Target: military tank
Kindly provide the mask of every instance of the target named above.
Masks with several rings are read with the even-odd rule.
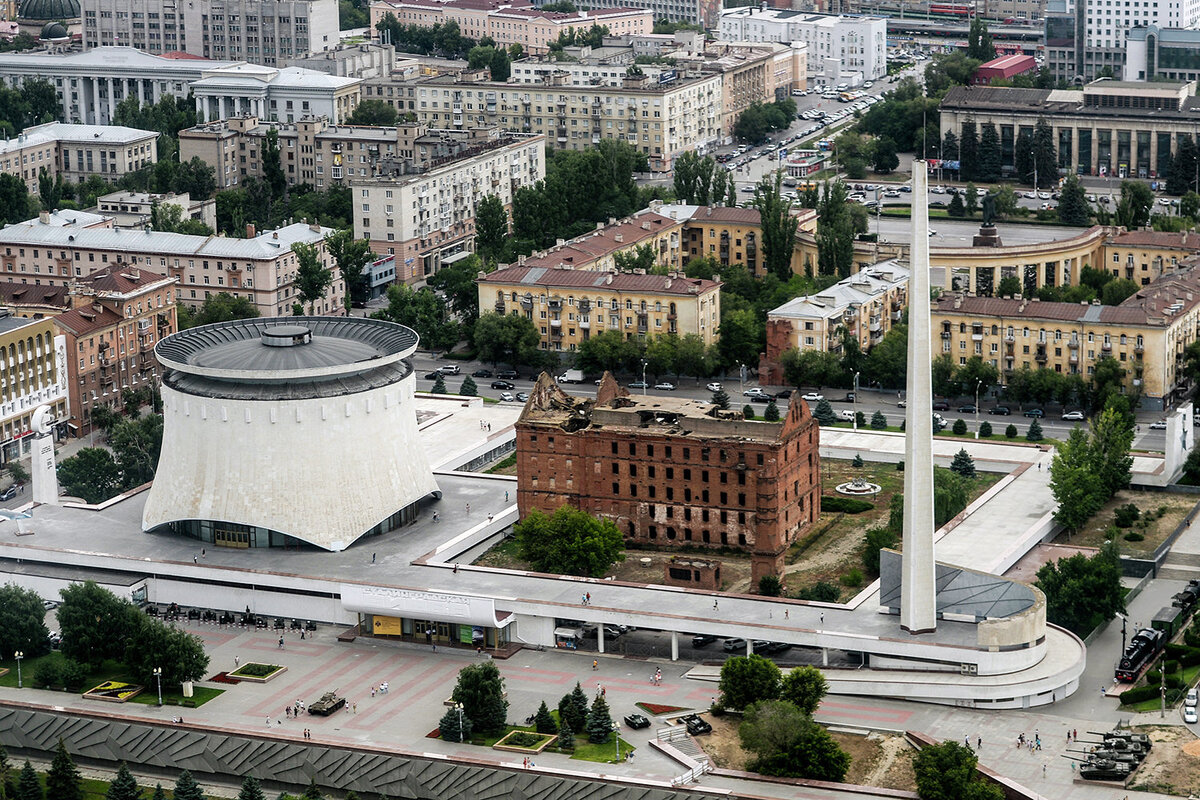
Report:
[[[1117,781],[1122,781],[1129,777],[1132,771],[1131,766],[1128,764],[1101,759],[1096,759],[1080,765],[1079,770],[1080,777],[1086,780]]]
[[[346,705],[346,698],[340,696],[334,691],[324,693],[319,699],[308,705],[308,713],[312,715],[327,716],[337,711]]]

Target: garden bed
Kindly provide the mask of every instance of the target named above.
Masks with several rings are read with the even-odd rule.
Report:
[[[635,705],[650,714],[655,716],[659,716],[676,713],[688,710],[684,707],[643,702],[637,702]]]
[[[141,693],[145,688],[139,685],[110,680],[102,683],[83,693],[83,698],[115,703],[124,703]]]
[[[525,730],[512,730],[493,745],[491,749],[530,754],[539,754],[545,749],[557,741],[557,734],[542,734]]]
[[[1141,518],[1128,528],[1118,528],[1118,543],[1123,554],[1135,557],[1149,556],[1173,532],[1196,504],[1196,496],[1129,490],[1122,490],[1106,503],[1085,525],[1078,533],[1069,536],[1064,532],[1056,538],[1055,543],[1084,547],[1100,547],[1109,536],[1109,532],[1114,523],[1116,508],[1133,503],[1141,512]],[[1134,533],[1133,540],[1125,538]]]
[[[227,673],[227,677],[247,682],[266,683],[285,672],[289,669],[285,666],[253,662],[249,662],[240,666],[237,670]]]

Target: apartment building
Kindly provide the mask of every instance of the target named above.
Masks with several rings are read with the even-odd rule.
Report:
[[[667,72],[654,81],[647,75],[624,76],[620,86],[571,86],[565,75],[553,77],[548,83],[523,85],[490,82],[486,71],[471,71],[422,77],[393,76],[364,82],[364,99],[383,99],[402,113],[414,113],[420,123],[437,128],[495,127],[545,136],[548,145],[561,149],[587,149],[603,139],[622,139],[646,154],[652,171],[669,171],[674,158],[688,150],[706,151],[721,141],[723,117],[721,73],[710,73],[690,77]]]
[[[354,235],[369,240],[374,253],[394,256],[397,280],[410,283],[417,282],[434,273],[451,258],[460,257],[473,249],[476,207],[490,194],[499,198],[506,208],[510,208],[514,191],[523,186],[531,186],[545,177],[545,138],[539,135],[513,134],[490,128],[471,131],[426,131],[413,139],[412,150],[382,163],[374,176],[347,178],[354,207]]]
[[[1048,368],[1063,373],[1091,377],[1099,360],[1111,357],[1124,369],[1125,392],[1141,394],[1142,407],[1159,410],[1183,398],[1190,389],[1183,357],[1184,349],[1196,340],[1200,316],[1200,273],[1188,262],[1183,270],[1160,277],[1117,306],[1043,302],[1027,298],[986,298],[947,292],[933,302],[931,314],[933,329],[940,335],[941,347],[934,346],[934,355],[951,354],[957,364],[977,355],[1005,373],[1018,369]]]
[[[588,4],[590,9],[634,8],[647,10],[654,20],[666,20],[672,22],[683,22],[701,26],[706,29],[715,28],[718,22],[721,5],[720,0],[594,0]]]
[[[652,31],[655,18],[649,9],[623,6],[585,10],[570,13],[542,11],[533,7],[527,0],[497,2],[493,0],[384,0],[370,4],[371,28],[374,32],[378,23],[391,13],[401,24],[428,27],[453,21],[457,23],[463,36],[477,40],[489,35],[499,46],[507,48],[518,43],[527,54],[548,53],[548,45],[569,29],[584,31],[595,25],[607,27],[612,35],[648,34]]]
[[[68,285],[107,267],[121,270],[136,269],[147,275],[176,279],[176,300],[198,306],[210,294],[224,292],[253,301],[262,316],[289,316],[299,295],[295,285],[297,262],[291,247],[296,242],[318,245],[324,266],[332,268],[322,240],[332,229],[304,223],[297,223],[242,239],[58,223],[43,211],[42,217],[0,228],[0,280],[51,286]],[[323,299],[315,303],[314,314],[341,314],[345,287],[340,275],[334,269],[334,280]],[[87,218],[85,212],[65,212]]]
[[[794,298],[781,306],[768,312],[766,327],[766,350],[760,358],[759,381],[766,385],[781,385],[786,383],[780,361],[783,354],[791,349],[841,353],[845,334],[852,337],[864,352],[880,342],[889,330],[901,320],[907,304],[908,267],[894,260],[889,260],[861,270],[817,294]]]
[[[365,79],[389,74],[395,66],[396,60],[395,48],[390,44],[369,41],[350,44],[341,44],[334,48],[292,59],[285,65],[324,73],[333,76]]]
[[[1200,236],[1193,232],[1172,232],[1145,230],[1122,231],[1105,240],[1102,268],[1109,270],[1114,277],[1129,279],[1142,286],[1146,286],[1160,278],[1163,274],[1177,271],[1184,262],[1200,250]]]
[[[766,274],[761,247],[761,214],[756,208],[651,203],[651,209],[667,217],[682,222],[683,263],[695,258],[707,257],[715,259],[723,266],[742,264],[753,274],[760,277]],[[797,233],[814,234],[816,229],[816,210],[795,208],[791,211],[798,221]],[[805,269],[803,249],[794,248],[791,269],[797,274],[804,274]]]
[[[37,193],[39,173],[44,169],[51,175],[60,175],[65,181],[78,182],[95,175],[113,182],[128,173],[154,163],[157,159],[157,132],[118,126],[82,125],[53,122],[28,128],[13,138],[0,143],[0,173],[13,175],[21,178],[30,193]]]
[[[11,314],[0,308],[0,463],[6,464],[30,453],[33,441],[32,416],[38,407],[44,405],[51,407],[56,425],[56,437],[63,437],[68,416],[68,395],[67,344],[50,319],[32,319]]]
[[[199,57],[273,66],[286,64],[289,60],[336,47],[339,42],[339,18],[337,0],[189,0],[185,3],[180,0],[81,0],[84,48],[88,49],[111,45],[127,46],[156,55],[180,52]]]
[[[477,279],[481,313],[522,314],[535,323],[541,335],[540,349],[556,352],[571,352],[591,336],[611,330],[620,332],[626,339],[643,339],[664,334],[697,335],[708,345],[719,340],[720,282],[688,278],[676,272],[664,275],[583,270],[567,267],[549,268],[518,263],[497,270]]]
[[[887,18],[877,16],[838,16],[814,14],[802,11],[769,9],[748,6],[728,9],[721,10],[718,39],[726,41],[757,42],[804,42],[808,47],[808,68],[818,72],[827,72],[827,60],[834,61],[840,72],[860,72],[864,80],[874,80],[887,75]]]
[[[188,194],[119,191],[97,197],[97,206],[90,210],[111,218],[113,227],[132,228],[149,225],[154,207],[179,206],[182,219],[193,219],[203,223],[212,229],[216,230],[216,199],[211,198],[193,201]]]
[[[65,350],[70,381],[70,414],[68,426],[75,436],[91,431],[91,411],[98,405],[109,405],[119,402],[121,390],[151,384],[161,372],[153,351],[155,344],[178,329],[175,303],[176,278],[163,276],[128,265],[113,265],[97,271],[70,284],[71,309],[52,318],[53,325],[65,338]]]
[[[67,286],[44,286],[0,280],[0,305],[12,316],[36,319],[51,317],[71,309],[71,301]]]
[[[736,411],[722,411],[708,402],[670,397],[632,395],[606,373],[594,398],[569,396],[543,373],[516,425],[518,509],[522,517],[536,509],[548,515],[564,505],[613,521],[628,542],[654,548],[729,549],[750,554],[752,587],[765,575],[782,577],[785,552],[817,522],[820,512],[820,482],[819,429],[805,402],[794,395],[780,422],[747,421]]]

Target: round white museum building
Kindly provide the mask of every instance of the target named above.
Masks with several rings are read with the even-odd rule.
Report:
[[[441,495],[417,436],[413,368],[406,359],[417,349],[418,337],[410,328],[380,320],[340,317],[235,320],[184,330],[161,341],[154,350],[163,367],[164,434],[159,465],[144,508],[143,529],[166,528],[217,546],[256,547],[309,545],[340,552],[361,537],[393,530],[415,519],[424,498]]]

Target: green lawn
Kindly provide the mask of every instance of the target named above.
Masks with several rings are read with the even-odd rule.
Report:
[[[85,691],[106,681],[115,681],[129,683],[137,683],[126,673],[124,665],[114,660],[104,661],[100,668],[90,673],[81,690]],[[45,662],[61,662],[65,660],[61,652],[54,651],[44,656],[23,659],[21,666],[22,685],[26,688],[33,688],[36,671],[39,665]],[[0,686],[15,688],[19,685],[15,660],[5,661],[0,661],[0,667],[8,667],[10,672],[0,677]],[[225,690],[196,686],[193,699],[197,707],[222,694]],[[154,684],[147,685],[142,693],[128,701],[143,704],[157,704],[157,689]],[[174,690],[164,685],[163,697],[165,704],[178,705],[185,699],[178,688]]]
[[[560,750],[555,746],[551,746],[542,751],[567,754],[573,759],[604,763],[612,763],[616,754],[618,745],[611,740],[601,744],[593,744],[588,741],[585,733],[575,736],[575,751]],[[512,731],[520,731],[537,732],[534,726],[515,725],[506,727],[499,736],[473,736],[470,741],[472,745],[490,748]],[[620,749],[620,760],[625,760],[636,748],[617,735]],[[558,718],[557,709],[553,709],[551,713],[557,724]]]

